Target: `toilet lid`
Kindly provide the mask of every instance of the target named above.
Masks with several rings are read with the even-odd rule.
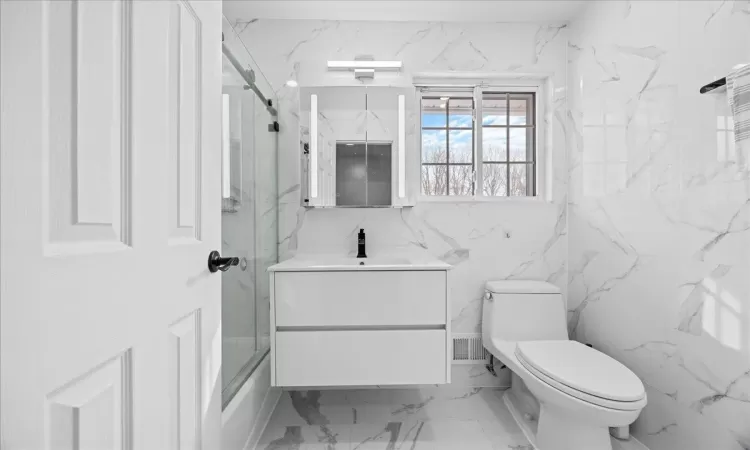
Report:
[[[526,363],[549,378],[565,386],[603,399],[625,402],[631,402],[641,400],[645,397],[645,391],[641,380],[630,370],[624,365],[607,355],[575,341],[556,340],[558,341],[526,341],[517,343],[516,355]]]

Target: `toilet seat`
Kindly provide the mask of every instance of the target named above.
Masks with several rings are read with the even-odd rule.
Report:
[[[536,377],[555,388],[579,399],[607,408],[629,411],[639,410],[646,405],[646,392],[639,378],[626,367],[611,357],[575,341],[555,340],[557,341],[523,341],[516,344],[515,355],[523,366]]]

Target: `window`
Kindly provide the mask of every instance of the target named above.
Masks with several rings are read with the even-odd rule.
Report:
[[[535,89],[513,92],[506,90],[482,90],[475,88],[462,92],[455,92],[445,89],[425,88],[422,93],[421,108],[421,131],[422,141],[421,180],[422,196],[475,196],[488,197],[535,196],[537,187],[536,118],[536,96]],[[474,119],[481,114],[481,122]]]
[[[474,101],[471,93],[450,95],[426,96],[422,98],[422,194],[439,196],[450,195],[466,196],[474,194],[474,135],[473,131]]]

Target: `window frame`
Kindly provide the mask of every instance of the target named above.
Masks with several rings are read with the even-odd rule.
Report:
[[[470,202],[487,201],[491,202],[504,201],[544,201],[548,197],[546,176],[548,163],[546,131],[550,121],[546,116],[546,104],[550,101],[547,97],[546,79],[517,79],[485,80],[473,80],[470,84],[465,80],[437,79],[438,83],[434,83],[420,85],[415,83],[417,90],[417,109],[419,113],[419,169],[417,174],[419,190],[418,201],[423,202]],[[534,182],[533,195],[519,196],[484,196],[483,181],[484,165],[482,144],[483,138],[483,127],[481,123],[483,115],[482,106],[483,95],[491,93],[527,93],[534,94],[534,105],[533,118],[534,158],[533,162]],[[422,98],[436,97],[436,93],[454,93],[466,92],[470,89],[473,93],[474,104],[473,121],[474,154],[473,159],[473,188],[474,194],[461,196],[453,195],[427,195],[422,192],[422,133],[423,129]]]

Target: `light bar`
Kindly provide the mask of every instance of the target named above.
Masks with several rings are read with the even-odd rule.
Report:
[[[399,198],[403,199],[405,196],[405,155],[406,151],[405,144],[405,95],[398,95],[398,159],[399,163],[398,168],[398,177],[399,183],[398,188]]]
[[[231,156],[230,117],[230,98],[228,94],[222,94],[222,198],[231,198]]]
[[[317,94],[311,94],[311,101],[310,128],[310,165],[309,169],[310,181],[310,192],[311,198],[317,198],[318,192],[318,101]]]
[[[355,69],[402,69],[402,61],[383,61],[361,60],[353,60],[351,61],[328,61],[328,69],[335,69],[350,70]]]

